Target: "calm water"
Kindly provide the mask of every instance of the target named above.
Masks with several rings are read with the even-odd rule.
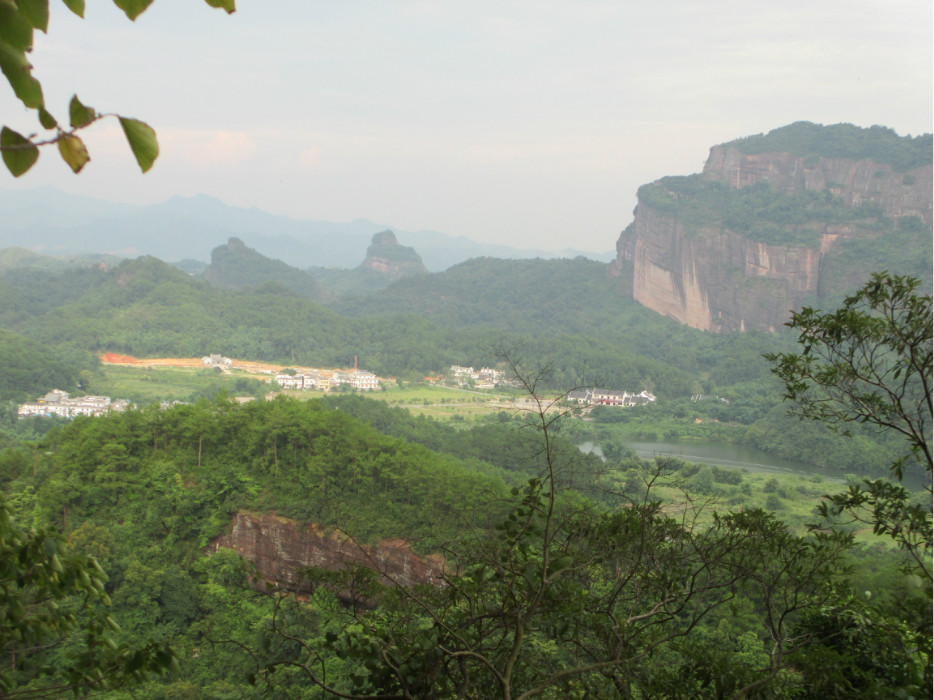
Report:
[[[843,481],[839,477],[839,473],[834,474],[811,465],[780,458],[752,447],[719,441],[688,441],[669,440],[650,442],[626,442],[625,446],[634,451],[640,458],[652,458],[658,456],[673,456],[687,461],[713,464],[727,468],[743,468],[753,472],[794,473],[809,475],[820,474],[829,480]],[[602,457],[601,449],[592,442],[585,442],[578,446],[584,453],[592,451]]]

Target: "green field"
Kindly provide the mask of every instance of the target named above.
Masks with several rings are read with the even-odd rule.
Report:
[[[128,399],[142,405],[164,400],[189,401],[203,393],[224,389],[232,396],[256,396],[260,388],[258,382],[269,382],[269,375],[250,373],[236,369],[226,372],[203,368],[149,367],[126,365],[104,365],[94,375],[88,389],[88,393]],[[402,386],[390,385],[381,391],[366,392],[366,396],[409,409],[414,414],[427,415],[444,420],[458,416],[465,418],[487,415],[507,408],[516,398],[515,393],[477,391],[434,385],[406,383]],[[290,391],[281,392],[300,399],[318,398],[326,394],[318,391]]]
[[[256,375],[234,370],[228,374],[207,368],[190,368],[168,367],[152,368],[127,365],[103,365],[93,376],[87,388],[88,393],[128,399],[140,405],[161,401],[187,401],[195,399],[199,393],[214,393],[224,388],[232,395],[254,395],[263,375]],[[238,390],[238,384],[241,389],[250,387],[249,391]]]

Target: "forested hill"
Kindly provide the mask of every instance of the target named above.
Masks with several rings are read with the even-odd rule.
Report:
[[[77,388],[80,370],[87,367],[79,360],[84,359],[87,364],[90,358],[64,358],[54,351],[41,343],[18,334],[0,329],[0,392],[0,400],[26,401],[55,387],[70,392]],[[69,363],[68,359],[79,359]]]
[[[60,256],[43,255],[19,246],[13,246],[8,248],[0,249],[0,270],[11,270],[21,268],[33,268],[51,271],[61,271],[69,268],[82,267],[105,266],[117,264],[122,259],[117,256],[106,254],[91,254]]]
[[[636,316],[629,323],[645,324],[651,316],[638,313],[638,306],[619,302],[605,278],[606,265],[581,257],[573,259],[545,260],[506,260],[494,258],[477,258],[454,266],[443,272],[399,280],[376,296],[336,301],[331,307],[346,315],[385,315],[413,313],[451,327],[474,326],[510,328],[538,335],[562,332],[590,334],[612,321],[618,323],[625,316]]]
[[[823,692],[845,681],[826,678],[828,658],[850,687],[924,689],[923,671],[904,672],[909,663],[924,669],[930,602],[895,569],[906,559],[886,550],[854,551],[860,578],[850,578],[847,535],[797,536],[773,516],[752,507],[703,522],[694,519],[711,504],[661,506],[650,491],[664,483],[684,487],[683,464],[629,460],[625,470],[582,472],[577,487],[595,476],[614,504],[611,508],[564,489],[561,453],[537,451],[516,462],[508,450],[494,455],[509,438],[505,425],[455,432],[357,398],[328,402],[281,399],[240,404],[224,400],[77,419],[31,444],[0,453],[4,533],[12,520],[60,527],[72,554],[95,557],[107,574],[100,585],[122,630],[117,641],[136,649],[156,641],[172,644],[178,666],[142,688],[102,695],[111,698],[240,698],[266,688],[272,697],[322,698],[301,665],[312,649],[315,671],[346,696],[400,696],[377,691],[388,681],[377,671],[400,655],[410,667],[427,668],[407,682],[442,689],[409,697],[453,697],[446,678],[464,667],[456,662],[442,675],[437,657],[453,645],[503,652],[515,626],[520,682],[571,662],[584,666],[570,684],[558,677],[556,697],[570,697],[579,688],[594,696],[688,697],[711,682],[720,698],[755,682],[770,690],[819,688],[814,697],[855,697]],[[34,649],[13,648],[57,674],[83,638],[49,633],[68,642]],[[470,697],[500,697],[496,679],[481,665],[466,675],[484,689]],[[473,457],[454,458],[473,441],[513,472]],[[416,576],[429,558],[447,585],[432,587]],[[556,481],[530,479],[524,488],[510,488],[510,481],[547,473],[549,463],[558,468]],[[26,686],[33,668],[22,662],[7,677]],[[721,469],[741,501],[743,474]],[[600,673],[609,659],[626,673],[617,681]],[[51,536],[35,541],[34,560],[57,542]],[[847,592],[855,584],[872,596],[874,608]],[[355,552],[374,552],[361,562],[372,572],[348,566]],[[396,586],[382,586],[370,567],[390,574]],[[439,453],[414,443],[437,441]],[[406,564],[393,575],[393,556]],[[273,677],[260,673],[283,662]]]
[[[682,327],[627,300],[611,300],[598,263],[583,259],[516,261],[478,259],[443,273],[400,280],[376,296],[342,302],[329,309],[273,283],[256,290],[224,290],[192,277],[154,258],[140,258],[109,269],[85,268],[53,273],[31,269],[0,272],[0,326],[37,340],[53,351],[92,353],[111,351],[140,356],[201,356],[214,351],[239,358],[328,367],[350,367],[356,354],[362,365],[380,375],[419,378],[457,364],[480,366],[494,362],[491,347],[524,345],[526,355],[550,362],[555,369],[554,386],[567,388],[589,383],[634,389],[647,388],[662,396],[685,396],[720,385],[752,380],[768,374],[760,353],[776,346],[773,339],[755,337],[740,341],[720,339]]]
[[[308,273],[290,266],[279,260],[269,258],[248,247],[238,238],[230,238],[226,245],[216,247],[211,254],[211,262],[203,273],[204,279],[214,285],[227,289],[242,289],[257,288],[269,283],[277,284],[301,296],[321,302],[327,301],[332,295],[325,289]]]

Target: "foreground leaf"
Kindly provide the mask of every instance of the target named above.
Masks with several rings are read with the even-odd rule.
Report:
[[[39,156],[39,149],[30,141],[18,133],[4,126],[0,132],[0,146],[4,163],[14,177],[18,177],[29,170],[35,163]]]
[[[24,51],[16,49],[5,41],[0,40],[0,69],[7,78],[17,97],[26,107],[33,109],[43,106],[43,97],[40,82],[33,77],[31,72],[32,66],[27,59]]]
[[[235,12],[235,0],[205,0],[208,5],[214,8],[224,9],[228,14]]]
[[[38,108],[38,117],[41,124],[45,129],[54,129],[58,124],[56,119],[43,107]]]
[[[64,4],[75,14],[83,18],[85,9],[85,4],[84,0],[63,0]]]
[[[17,5],[23,17],[30,23],[33,28],[47,32],[49,15],[48,0],[18,0]]]
[[[76,175],[90,159],[88,152],[83,142],[79,137],[72,135],[63,135],[58,141],[58,145],[61,156],[73,171]]]
[[[152,0],[114,0],[114,4],[122,10],[123,10],[129,19],[134,20],[151,4]]]
[[[69,104],[69,111],[70,123],[73,128],[78,128],[86,126],[94,121],[98,116],[95,110],[82,104],[75,94]]]
[[[155,132],[148,124],[139,120],[121,117],[119,119],[130,147],[141,169],[145,173],[151,168],[159,153],[158,143]]]
[[[0,40],[12,48],[19,51],[30,51],[33,43],[33,26],[25,15],[17,6],[10,2],[0,2]]]

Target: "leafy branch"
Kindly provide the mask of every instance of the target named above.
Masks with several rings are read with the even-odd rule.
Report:
[[[905,487],[880,480],[870,481],[824,499],[818,513],[831,521],[845,512],[855,520],[872,526],[875,533],[890,536],[914,558],[919,572],[931,583],[930,551],[933,543],[930,504],[932,468],[932,366],[934,362],[932,339],[932,296],[918,294],[919,279],[882,273],[875,273],[867,284],[836,310],[825,314],[809,307],[794,313],[788,327],[798,330],[802,352],[765,355],[773,365],[772,372],[785,382],[785,399],[793,403],[790,412],[802,418],[822,422],[844,435],[850,435],[848,425],[856,422],[902,435],[907,445],[907,453],[897,457],[890,466],[891,474],[900,482],[910,459],[922,466],[926,473],[927,504],[912,503]]]
[[[0,131],[0,153],[7,168],[14,177],[22,176],[38,161],[41,147],[57,144],[61,157],[74,173],[79,173],[91,158],[83,141],[76,133],[105,117],[113,116],[118,119],[131,150],[142,172],[148,172],[160,152],[155,132],[146,122],[116,114],[102,114],[85,105],[74,94],[69,105],[69,128],[64,127],[46,108],[41,83],[33,74],[33,67],[26,56],[33,50],[34,29],[48,33],[49,0],[0,0],[0,68],[17,98],[29,109],[34,110],[41,128],[53,133],[45,138],[36,134],[24,135],[4,125]],[[153,0],[113,0],[132,22],[151,4]],[[205,0],[208,5],[231,13],[235,11],[235,0]],[[69,10],[83,19],[85,5],[84,0],[62,0]]]

